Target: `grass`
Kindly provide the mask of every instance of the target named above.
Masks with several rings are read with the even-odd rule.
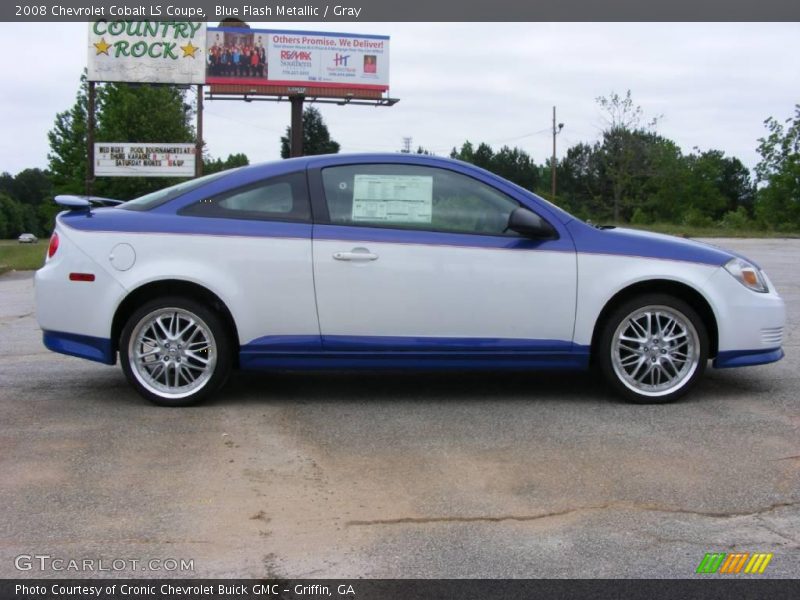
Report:
[[[42,266],[49,241],[45,239],[33,244],[21,244],[16,240],[0,240],[0,274],[4,273],[11,270],[35,270]]]

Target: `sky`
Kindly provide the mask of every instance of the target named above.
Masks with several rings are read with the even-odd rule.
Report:
[[[771,115],[781,120],[790,117],[800,98],[800,23],[345,23],[249,23],[252,27],[391,35],[390,95],[401,100],[394,107],[317,105],[342,152],[400,151],[405,137],[440,156],[466,141],[489,143],[496,149],[505,144],[522,148],[541,164],[552,154],[552,107],[557,106],[557,120],[565,125],[557,140],[559,158],[573,144],[598,140],[605,122],[595,98],[629,90],[646,117],[662,116],[655,131],[675,141],[685,151],[716,149],[741,159],[750,169],[758,163],[757,141],[765,132],[763,121]],[[0,71],[3,83],[0,100],[0,170],[14,174],[28,167],[47,167],[48,135],[57,113],[72,107],[86,60],[86,23],[1,23],[0,28]],[[207,150],[214,158],[244,151],[252,163],[279,159],[280,141],[290,118],[290,103],[211,101],[205,102],[204,135]]]

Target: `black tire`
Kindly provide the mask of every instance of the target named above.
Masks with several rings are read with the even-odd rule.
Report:
[[[228,331],[219,315],[206,305],[184,297],[172,296],[149,301],[134,312],[127,321],[120,336],[119,347],[122,368],[128,380],[144,398],[160,406],[179,407],[194,405],[206,399],[226,382],[232,367],[232,347]],[[145,356],[130,360],[137,349]]]
[[[708,358],[709,346],[707,328],[694,309],[681,299],[666,294],[654,293],[634,297],[614,309],[604,323],[595,349],[597,362],[607,382],[625,401],[641,404],[661,404],[675,401],[690,391],[704,372]],[[676,327],[669,333],[673,323]]]

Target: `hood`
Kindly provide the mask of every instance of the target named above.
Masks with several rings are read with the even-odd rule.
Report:
[[[681,261],[722,266],[734,257],[745,258],[734,252],[703,242],[662,234],[623,228],[599,229],[576,220],[569,223],[567,227],[573,236],[578,252],[628,256]]]

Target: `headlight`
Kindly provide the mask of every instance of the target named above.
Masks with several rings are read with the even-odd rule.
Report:
[[[733,258],[725,265],[725,269],[744,286],[754,291],[764,293],[768,293],[768,287],[765,278],[761,272],[757,267],[745,260],[738,258]]]

